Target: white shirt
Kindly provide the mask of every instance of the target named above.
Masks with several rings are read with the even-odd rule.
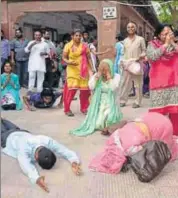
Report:
[[[39,178],[39,174],[35,166],[35,155],[36,149],[42,146],[43,146],[49,149],[57,155],[57,156],[62,157],[66,159],[71,163],[75,162],[78,163],[80,162],[78,157],[77,157],[76,153],[70,150],[61,144],[51,138],[47,136],[41,135],[33,135],[29,133],[20,131],[16,131],[9,135],[7,139],[6,146],[2,151],[4,153],[12,157],[17,159],[22,170],[29,178],[31,182],[31,183],[35,184],[38,178]]]
[[[34,42],[36,41],[34,39],[32,42],[31,40],[25,49],[25,52],[28,53],[30,53],[28,65],[28,72],[35,71],[47,72],[46,71],[45,56],[41,56],[40,53],[43,52],[48,53],[49,55],[50,51],[50,49],[48,45],[48,44],[43,41],[40,42],[35,45],[31,48],[31,50],[28,49],[30,45]]]

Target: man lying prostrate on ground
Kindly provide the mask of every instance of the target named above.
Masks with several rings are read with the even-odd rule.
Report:
[[[40,176],[35,166],[35,162],[37,162],[41,168],[50,170],[55,164],[56,162],[56,155],[64,158],[68,160],[71,164],[72,170],[76,175],[80,175],[81,171],[79,158],[77,157],[76,153],[70,150],[53,139],[47,136],[41,135],[33,135],[28,131],[21,129],[14,124],[7,120],[1,118],[1,142],[2,152],[12,157],[17,159],[22,170],[29,178],[32,183],[38,185],[47,192],[49,192],[47,185],[46,185],[44,176]]]
[[[24,104],[25,104],[28,109],[28,110],[33,111],[37,110],[36,109],[36,108],[41,109],[52,108],[54,105],[57,99],[61,96],[60,101],[57,105],[57,107],[62,108],[63,106],[63,93],[61,92],[55,92],[50,88],[44,88],[42,92],[40,93],[32,93],[34,92],[28,93],[28,95],[23,97]]]

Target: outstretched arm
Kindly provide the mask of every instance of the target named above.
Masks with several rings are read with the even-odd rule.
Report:
[[[37,109],[32,106],[31,105],[29,101],[30,100],[30,96],[23,96],[23,101],[29,111],[34,111]]]
[[[92,53],[97,56],[97,55],[100,56],[98,55],[103,55],[109,52],[111,50],[109,49],[108,49],[102,52],[96,52],[96,50],[95,49],[91,49],[91,53]]]
[[[77,175],[79,175],[81,171],[80,166],[80,161],[78,157],[75,152],[74,152],[63,145],[58,143],[58,142],[52,139],[51,138],[49,145],[49,149],[50,149],[59,156],[63,157],[64,158],[70,162],[72,167],[72,171]]]
[[[111,135],[113,133],[118,129],[122,128],[129,122],[127,120],[123,120],[118,123],[112,125],[103,129],[101,133],[103,135]]]
[[[29,96],[23,96],[23,100],[25,105],[26,105],[29,110],[30,110],[31,106],[29,102]]]
[[[25,175],[29,178],[32,184],[35,184],[36,183],[38,178],[40,177],[38,172],[34,164],[32,164],[31,160],[28,156],[28,155],[24,153],[25,154],[22,154],[20,153],[17,158],[19,163],[20,167]]]
[[[92,62],[91,57],[90,51],[87,47],[87,57],[88,63],[89,67],[88,65],[89,73],[90,78],[92,76],[94,72],[96,72],[95,68]]]
[[[26,153],[20,153],[17,158],[20,166],[24,174],[28,177],[32,184],[36,184],[40,186],[39,187],[43,189],[44,191],[49,192],[48,188],[44,181],[44,176],[40,177],[40,176],[35,166],[31,161],[31,160]]]

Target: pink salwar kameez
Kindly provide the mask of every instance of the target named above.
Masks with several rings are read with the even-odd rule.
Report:
[[[167,144],[171,152],[172,156],[172,160],[178,159],[178,136],[173,136],[173,127],[169,119],[169,118],[158,113],[148,113],[141,117],[134,122],[130,122],[126,124],[123,128],[116,130],[109,138],[105,146],[104,151],[100,153],[94,157],[89,165],[90,170],[106,173],[115,174],[119,173],[123,165],[126,161],[126,156],[130,156],[135,153],[142,149],[142,145],[147,142],[153,140],[158,140],[163,142]],[[147,127],[149,131],[149,135],[147,136],[142,132],[142,127],[139,127],[139,123],[143,124]]]
[[[157,112],[165,115],[169,115],[169,117],[172,123],[174,131],[174,135],[178,135],[178,45],[172,46],[174,45],[170,45],[166,50],[160,40],[155,40],[151,42],[150,42],[148,46],[147,53],[147,57],[149,60],[151,64],[150,73],[150,96],[152,107],[151,105],[150,112]]]

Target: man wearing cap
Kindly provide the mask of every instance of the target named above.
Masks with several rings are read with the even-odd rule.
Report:
[[[22,170],[24,174],[28,176],[32,184],[36,184],[40,186],[44,190],[49,193],[49,190],[45,182],[45,176],[40,176],[35,166],[35,162],[37,162],[41,168],[50,170],[55,164],[56,160],[56,155],[62,157],[66,159],[70,162],[72,167],[72,171],[77,175],[81,174],[80,163],[79,159],[76,154],[76,153],[70,150],[53,139],[47,136],[41,135],[33,135],[28,131],[21,129],[14,124],[7,120],[1,118],[1,142],[2,152],[12,157],[17,159]]]

